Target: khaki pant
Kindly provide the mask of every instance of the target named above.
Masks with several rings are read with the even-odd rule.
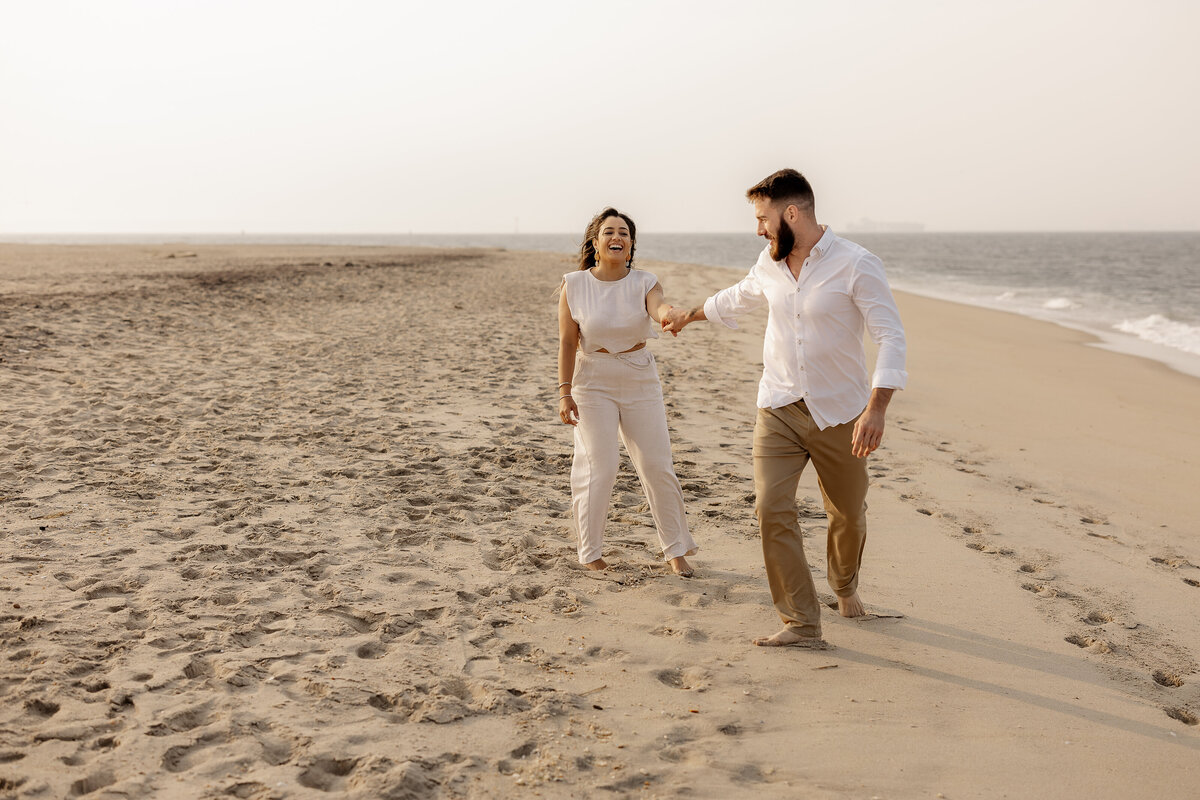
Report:
[[[852,595],[857,589],[859,568],[866,536],[865,512],[868,481],[865,459],[855,458],[850,449],[855,420],[820,431],[802,400],[786,407],[758,410],[753,445],[756,503],[766,569],[773,604],[786,626],[802,636],[820,636],[821,622],[815,585],[805,556],[795,503],[798,480],[810,459],[815,467],[829,522],[827,539],[828,583],[839,598]]]

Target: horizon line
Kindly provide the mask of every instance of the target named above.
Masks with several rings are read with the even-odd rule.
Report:
[[[0,241],[23,238],[76,237],[150,237],[191,236],[242,238],[251,237],[322,237],[332,236],[393,237],[445,236],[578,236],[578,231],[415,231],[397,232],[375,231],[324,231],[312,232],[284,231],[126,231],[112,232],[90,231],[66,231],[40,232],[23,231],[19,232],[0,232]],[[919,235],[926,234],[1029,234],[1046,233],[1069,234],[1148,233],[1200,233],[1200,228],[1040,229],[977,229],[863,230],[829,225],[833,230],[859,234]],[[757,234],[740,230],[714,231],[651,230],[641,232],[641,238],[650,235],[695,235],[699,236],[718,235],[722,236],[737,235],[759,238]]]

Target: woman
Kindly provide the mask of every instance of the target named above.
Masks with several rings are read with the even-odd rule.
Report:
[[[608,566],[601,556],[603,530],[618,469],[618,434],[624,443],[645,490],[664,556],[676,574],[689,578],[694,574],[685,557],[698,549],[688,530],[680,484],[674,472],[662,393],[653,357],[645,340],[657,337],[658,324],[671,307],[664,302],[663,289],[653,274],[632,268],[637,229],[630,217],[607,207],[590,222],[581,245],[578,270],[564,276],[559,303],[559,414],[563,422],[574,426],[575,447],[571,475],[573,520],[579,539],[579,561],[590,569],[603,570]]]

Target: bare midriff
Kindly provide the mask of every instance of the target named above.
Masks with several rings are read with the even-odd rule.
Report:
[[[624,353],[633,352],[642,349],[646,346],[646,342],[642,342],[624,351],[619,352]],[[607,353],[611,352],[604,348],[598,348],[596,352],[603,353]]]

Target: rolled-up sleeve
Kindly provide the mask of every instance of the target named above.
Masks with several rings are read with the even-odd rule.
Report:
[[[872,388],[888,388],[901,390],[906,387],[908,376],[906,369],[906,338],[899,312],[887,281],[882,263],[875,255],[867,253],[855,265],[851,287],[853,299],[863,316],[869,335],[879,348],[871,384]]]
[[[761,282],[756,274],[757,265],[738,283],[718,292],[706,300],[703,307],[706,319],[737,330],[737,317],[761,307],[766,303],[766,296]]]

